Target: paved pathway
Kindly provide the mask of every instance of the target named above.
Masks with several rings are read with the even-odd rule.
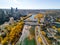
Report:
[[[25,38],[29,36],[30,33],[29,32],[30,26],[26,25],[24,25],[24,26],[21,37],[20,38],[18,42],[17,43],[17,44],[21,42],[22,41],[23,42]]]

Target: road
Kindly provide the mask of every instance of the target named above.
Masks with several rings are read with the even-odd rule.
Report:
[[[36,22],[35,23],[33,22],[25,22],[25,25],[35,26],[39,26],[44,24],[40,24]]]
[[[36,25],[35,30],[35,37],[37,45],[41,45],[39,41],[38,40],[39,35],[40,36],[37,28],[38,28]]]
[[[38,30],[37,30],[39,34],[38,34],[41,38],[44,45],[49,45],[47,41],[43,35],[41,34],[40,30],[40,26],[38,26]],[[39,42],[37,42],[37,45],[39,45]],[[37,34],[37,32],[35,32],[36,34]],[[36,38],[37,40],[37,37]],[[36,35],[36,36],[37,36],[37,35]]]
[[[25,38],[29,36],[30,33],[29,32],[30,26],[26,25],[25,25],[24,26],[21,37],[20,38],[16,45],[20,43],[22,41],[23,42]],[[23,45],[23,44],[22,43],[22,45]]]
[[[53,32],[54,34],[53,30],[52,30],[48,28],[47,29],[47,30],[49,34],[48,36],[50,37],[54,37],[54,35]]]
[[[40,30],[40,26],[35,25],[39,28],[37,30],[35,27],[35,37],[37,44],[37,45],[41,45],[39,41],[38,43],[38,36],[40,36],[44,45],[49,45],[47,41],[43,35],[41,34]],[[18,42],[20,43],[22,41],[29,35],[29,31],[30,27],[26,25],[24,25],[24,29],[23,30],[22,35]],[[30,24],[33,25],[35,24]]]
[[[42,39],[44,45],[49,45],[47,41],[44,36],[40,33],[40,35]]]

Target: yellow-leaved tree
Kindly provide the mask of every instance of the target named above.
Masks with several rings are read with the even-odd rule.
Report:
[[[38,19],[38,23],[40,23],[41,18],[43,18],[44,17],[42,13],[38,13],[40,14],[36,14],[36,17],[35,15],[34,19]]]

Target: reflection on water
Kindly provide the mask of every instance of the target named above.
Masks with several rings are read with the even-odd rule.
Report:
[[[35,14],[34,16],[33,14],[30,18],[32,20],[36,20],[38,19],[34,19]]]

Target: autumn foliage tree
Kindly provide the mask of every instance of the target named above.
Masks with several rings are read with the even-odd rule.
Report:
[[[40,14],[36,14],[36,17],[35,15],[34,19],[38,19],[39,24],[42,17],[43,18],[44,17],[42,13],[38,13]]]

